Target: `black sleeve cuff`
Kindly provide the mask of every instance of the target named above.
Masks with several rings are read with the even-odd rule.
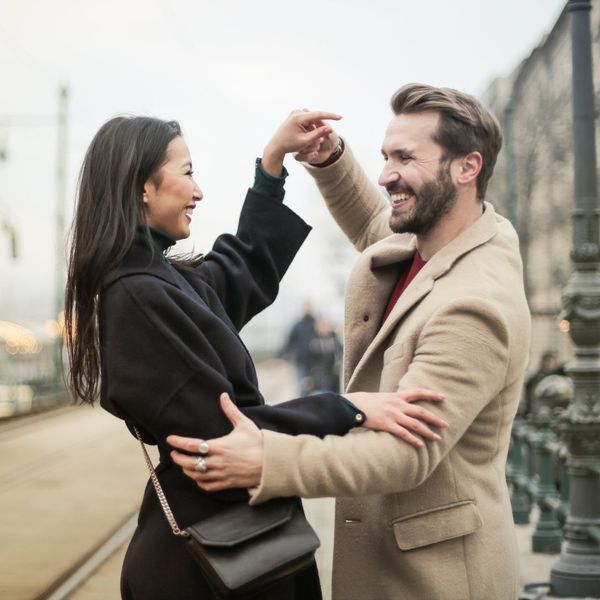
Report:
[[[281,177],[276,177],[271,175],[264,171],[261,165],[261,158],[256,158],[255,177],[253,188],[256,192],[264,196],[272,197],[280,201],[283,201],[285,194],[284,186],[286,177],[288,176],[287,170],[283,166],[283,172]]]
[[[360,410],[352,403],[348,399],[341,395],[337,395],[339,399],[347,413],[353,424],[352,426],[355,427],[363,426],[367,418],[365,413]]]

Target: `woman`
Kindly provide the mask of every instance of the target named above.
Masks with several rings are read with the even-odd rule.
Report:
[[[292,114],[267,146],[241,212],[237,235],[220,235],[209,255],[187,258],[165,257],[164,252],[177,240],[187,238],[193,212],[203,195],[193,177],[191,158],[178,124],[145,117],[116,117],[105,124],[93,138],[81,170],[66,293],[67,340],[71,369],[70,382],[75,396],[91,405],[100,389],[101,406],[138,429],[146,443],[158,445],[160,460],[156,471],[180,527],[185,527],[235,502],[248,501],[243,489],[220,493],[203,493],[171,460],[165,438],[172,433],[191,437],[214,438],[232,429],[219,407],[219,395],[225,391],[258,426],[289,433],[344,434],[358,423],[383,421],[396,397],[374,401],[367,415],[338,394],[325,394],[291,401],[274,407],[266,406],[258,387],[254,365],[238,334],[241,327],[276,298],[279,282],[310,228],[283,204],[283,157],[289,149],[289,137],[306,139],[306,149],[332,130],[327,126],[311,129],[310,120],[337,118],[329,113]],[[214,598],[212,592],[180,540],[173,536],[150,484],[145,489],[137,528],[124,561],[121,586],[124,599],[149,600]],[[321,597],[315,566],[281,584],[260,598],[316,599]],[[414,429],[433,440],[434,434],[421,424]],[[439,420],[429,413],[427,420],[439,427]],[[397,415],[404,415],[398,404]]]

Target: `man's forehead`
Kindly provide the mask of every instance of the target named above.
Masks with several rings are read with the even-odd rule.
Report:
[[[413,147],[429,144],[436,144],[433,140],[433,134],[437,131],[439,120],[439,112],[435,111],[425,111],[417,113],[404,113],[394,116],[391,120],[386,130],[383,146],[393,143],[395,145],[399,143],[404,146]]]

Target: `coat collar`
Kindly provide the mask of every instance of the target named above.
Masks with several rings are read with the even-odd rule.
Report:
[[[145,239],[143,240],[138,236],[125,256],[118,266],[108,273],[103,282],[102,287],[104,289],[116,281],[124,277],[140,274],[152,275],[176,286],[178,285],[175,278],[175,272],[168,260],[159,250],[156,246],[150,246]]]
[[[362,341],[355,342],[353,335],[348,335],[349,346],[345,363],[345,378],[350,377],[347,386],[349,388],[371,356],[395,328],[404,315],[433,289],[435,281],[447,273],[459,258],[491,239],[497,233],[497,223],[496,214],[492,205],[485,201],[485,209],[481,217],[467,229],[441,249],[427,262],[399,299],[385,322],[380,326],[382,315],[398,276],[398,270],[393,265],[411,259],[416,251],[416,239],[415,235],[395,234],[375,244],[365,251],[353,276],[356,282],[360,281],[360,297],[353,296],[346,308],[348,320],[347,324],[351,329],[358,318],[357,310],[366,314],[373,313],[373,318],[361,335]],[[350,285],[354,283],[351,278]]]

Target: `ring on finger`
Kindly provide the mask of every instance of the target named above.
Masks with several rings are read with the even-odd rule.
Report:
[[[197,472],[204,473],[208,472],[208,467],[205,460],[202,456],[198,456],[195,463],[194,468]]]
[[[208,444],[209,443],[204,440],[200,440],[198,444],[198,450],[199,454],[204,456],[208,454],[209,452],[209,448]]]

